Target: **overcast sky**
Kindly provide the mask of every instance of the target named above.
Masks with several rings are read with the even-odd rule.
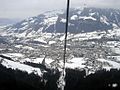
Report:
[[[31,16],[35,16],[43,12],[52,10],[61,9],[65,9],[66,7],[66,1],[68,0],[0,0],[0,18],[23,18],[21,19],[26,18]],[[120,0],[70,0],[71,2],[71,7],[79,7],[85,4],[89,7],[100,7],[104,8],[102,7],[109,8],[120,8]]]

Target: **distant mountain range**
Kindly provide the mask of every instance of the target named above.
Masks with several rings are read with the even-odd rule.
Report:
[[[96,31],[100,31],[109,30],[115,28],[115,27],[118,28],[120,27],[120,10],[118,9],[109,9],[91,8],[86,8],[82,9],[74,8],[70,10],[69,23],[69,28],[68,32],[73,33],[87,32]],[[27,35],[32,34],[38,34],[42,32],[53,33],[63,33],[65,29],[65,21],[66,23],[65,16],[66,16],[65,12],[61,10],[62,11],[54,11],[48,12],[38,15],[39,16],[29,18],[22,21],[13,25],[6,27],[5,30],[7,30],[8,33],[23,33]]]

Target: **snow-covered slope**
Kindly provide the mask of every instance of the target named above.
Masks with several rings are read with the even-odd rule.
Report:
[[[28,74],[33,73],[37,75],[42,76],[42,73],[40,69],[39,68],[35,68],[31,66],[26,65],[19,62],[15,62],[8,59],[5,59],[0,57],[0,60],[1,64],[7,68],[11,68],[15,70],[17,69],[23,71],[27,72]]]

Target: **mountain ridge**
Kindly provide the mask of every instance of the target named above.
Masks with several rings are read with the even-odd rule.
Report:
[[[91,8],[85,8],[82,10],[80,9],[76,9],[74,8],[70,10],[69,21],[69,28],[68,32],[73,33],[90,32],[95,31],[99,31],[99,30],[103,31],[107,30],[112,29],[115,27],[119,28],[120,26],[120,10],[118,9],[109,9]],[[65,16],[65,12],[61,10],[62,11],[57,11],[49,12],[38,15],[39,16],[29,18],[22,21],[16,24],[9,26],[5,28],[7,34],[8,33],[15,33],[13,34],[20,33],[25,33],[26,36],[30,34],[38,34],[42,32],[43,33],[64,33],[65,27],[65,21],[66,23]]]

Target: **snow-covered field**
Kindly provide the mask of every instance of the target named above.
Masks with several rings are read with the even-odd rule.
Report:
[[[42,64],[44,58],[38,58],[32,59],[26,58],[20,61],[21,62],[12,61],[5,59],[0,58],[2,61],[2,63],[1,64],[8,68],[11,68],[15,70],[18,69],[22,71],[25,71],[29,73],[34,73],[40,76],[42,76],[42,74],[40,68],[35,68],[31,66],[23,64],[25,62],[30,62],[38,64]],[[86,68],[86,65],[84,64],[85,62],[83,58],[72,58],[71,60],[67,60],[66,65],[65,64],[66,68],[77,69],[82,69]],[[102,59],[96,59],[99,61],[103,63],[106,62],[110,64],[110,66],[104,65],[103,66],[104,69],[109,70],[113,68],[116,69],[120,69],[120,63],[116,63],[118,62]],[[54,64],[51,64],[55,61],[54,60],[46,58],[45,61],[46,65],[52,68]],[[13,53],[10,53],[6,54],[2,54],[9,57],[19,57],[24,55],[21,54]],[[63,63],[62,60],[58,63],[56,64],[58,64],[62,67],[58,67],[59,68],[63,67],[62,66]],[[89,69],[93,67],[88,66]],[[90,71],[89,73],[91,73]]]
[[[37,75],[42,76],[41,70],[38,68],[34,68],[31,66],[26,65],[24,64],[20,64],[22,63],[12,61],[5,59],[0,58],[2,60],[1,64],[5,66],[7,68],[11,68],[15,70],[17,69],[23,71],[24,71],[30,74],[31,73],[33,73]]]
[[[8,53],[4,54],[1,54],[8,57],[12,57],[10,58],[15,57],[24,57],[24,55],[20,53]]]

